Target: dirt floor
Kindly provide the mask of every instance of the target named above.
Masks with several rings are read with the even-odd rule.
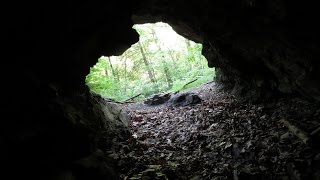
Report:
[[[286,98],[262,104],[242,103],[233,96],[217,89],[215,83],[210,83],[188,91],[195,93],[201,97],[202,102],[194,105],[181,107],[172,107],[165,104],[156,106],[149,106],[142,103],[134,103],[122,105],[131,118],[130,127],[132,134],[131,138],[124,144],[118,152],[114,152],[109,155],[115,159],[122,174],[121,179],[190,179],[194,180],[211,179],[286,179],[320,179],[319,129],[320,125],[320,110],[318,105],[312,104],[297,98]]]

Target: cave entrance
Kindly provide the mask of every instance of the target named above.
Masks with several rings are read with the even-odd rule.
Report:
[[[202,44],[196,43],[179,35],[167,24],[162,22],[157,23],[137,24],[132,27],[140,34],[139,42],[133,45],[120,56],[103,56],[99,58],[97,64],[90,68],[90,73],[86,78],[86,83],[92,91],[106,98],[110,98],[121,103],[128,100],[140,101],[150,96],[155,94],[171,92],[172,93],[198,86],[214,79],[215,68],[209,68],[205,57],[201,54],[202,48]]]

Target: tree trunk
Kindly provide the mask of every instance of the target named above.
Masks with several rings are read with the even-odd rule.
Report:
[[[159,89],[157,85],[156,86],[156,82],[155,75],[154,75],[152,67],[151,68],[150,64],[147,59],[145,53],[143,49],[143,47],[140,41],[138,41],[139,48],[143,58],[142,58],[147,70],[150,81],[155,85],[156,91],[159,91]]]
[[[161,58],[162,64],[163,64],[164,72],[166,78],[168,89],[171,89],[173,84],[173,83],[169,69],[167,65],[167,63],[165,59]],[[158,49],[160,52],[164,52],[163,51],[160,44],[155,32],[153,28],[152,29],[152,33],[154,40],[158,47]],[[169,52],[170,56],[172,55]],[[172,57],[173,59],[173,56]]]
[[[185,40],[187,50],[187,54],[191,53],[188,51],[191,49],[191,45],[190,40],[186,39]],[[188,59],[185,59],[185,63],[187,66],[190,72],[192,69],[192,67],[191,67]],[[192,52],[193,57],[194,55],[194,53]]]
[[[124,57],[124,86],[125,84],[124,89],[125,94],[127,90],[127,59],[128,58]]]
[[[187,49],[188,48],[192,47],[191,46],[190,40],[186,39],[185,40]]]
[[[171,49],[167,48],[169,56],[170,56],[172,63],[176,73],[176,75],[180,80],[181,76],[180,69],[177,65],[176,62],[178,61],[174,54],[174,53]]]
[[[169,69],[166,63],[164,62],[163,66],[164,64],[164,70],[166,78],[168,89],[171,89],[172,88],[173,82],[170,74]]]
[[[105,73],[105,76],[108,77],[109,76],[107,68],[104,69]]]
[[[111,68],[112,74],[114,79],[118,81],[116,82],[119,82],[119,78],[117,72],[116,74],[112,64],[110,57],[108,57],[108,60]]]

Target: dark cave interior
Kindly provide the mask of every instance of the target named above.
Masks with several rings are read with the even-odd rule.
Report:
[[[85,76],[89,73],[89,67],[93,66],[101,55],[119,55],[139,40],[138,34],[131,28],[134,24],[151,23],[162,21],[170,24],[177,33],[189,39],[203,44],[203,55],[207,58],[209,66],[216,68],[216,82],[221,84],[225,90],[246,102],[262,102],[275,101],[282,97],[299,97],[319,107],[320,95],[320,58],[318,15],[317,5],[313,2],[307,2],[283,0],[268,0],[212,1],[205,0],[197,1],[168,0],[118,1],[109,1],[98,1],[76,2],[70,1],[49,3],[45,2],[23,2],[7,4],[5,8],[14,15],[1,12],[5,53],[2,63],[2,109],[4,113],[2,120],[0,142],[1,146],[0,151],[3,156],[4,173],[0,176],[16,178],[21,177],[35,179],[58,179],[67,178],[69,168],[80,173],[79,179],[117,179],[118,175],[111,162],[104,161],[104,174],[98,176],[95,168],[79,166],[74,166],[73,163],[94,153],[97,148],[112,149],[118,142],[125,141],[130,135],[126,123],[118,119],[106,119],[100,103],[89,92],[84,83]],[[307,108],[302,106],[300,110]]]

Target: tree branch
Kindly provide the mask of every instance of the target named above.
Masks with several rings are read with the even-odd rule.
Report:
[[[199,78],[195,79],[185,84],[182,88],[182,89],[186,87],[188,85],[198,80],[198,79]]]
[[[140,94],[136,95],[125,100],[124,102],[126,102],[135,98],[143,94],[141,94],[140,92]]]

